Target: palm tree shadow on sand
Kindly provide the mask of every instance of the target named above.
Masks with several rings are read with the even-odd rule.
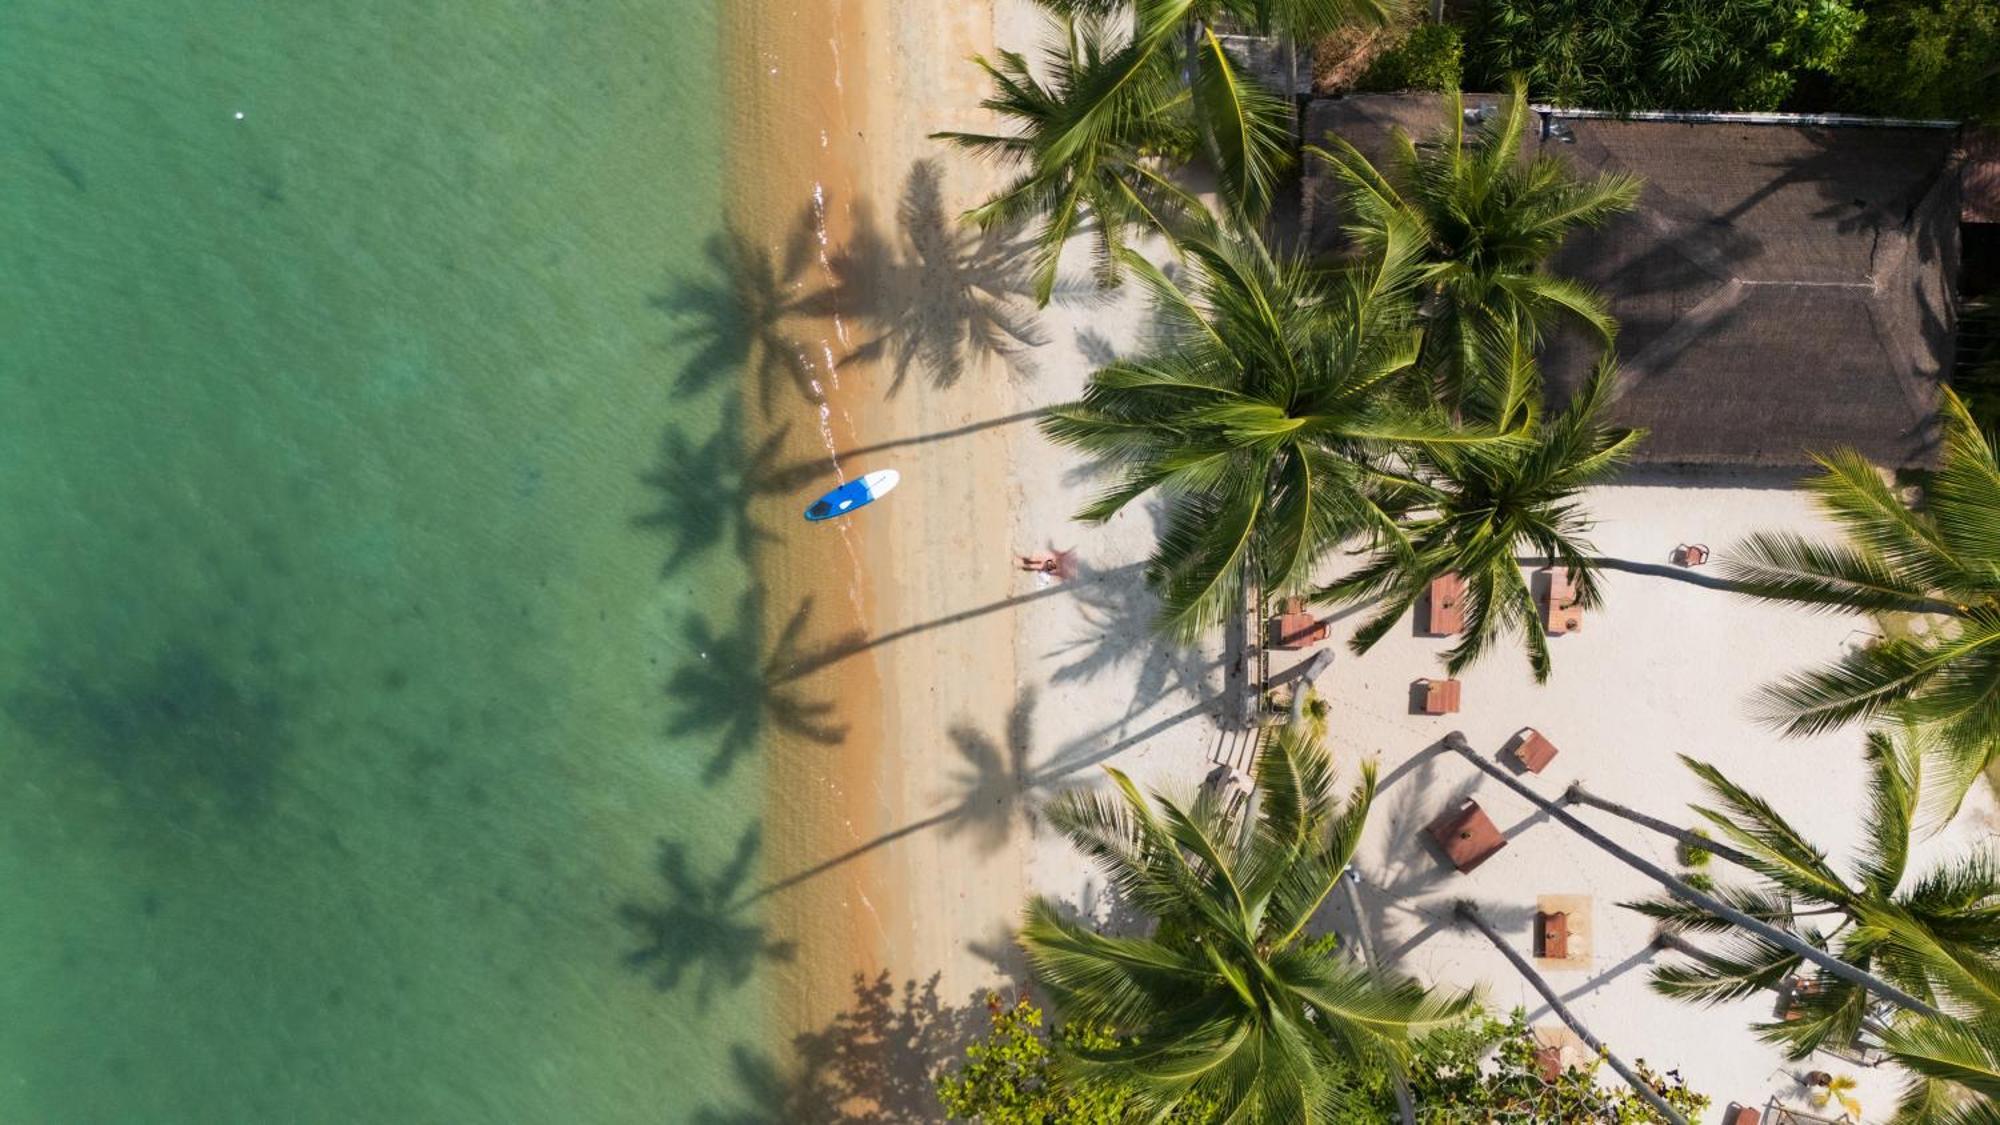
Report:
[[[799,309],[818,315],[854,318],[870,334],[842,362],[883,362],[894,373],[887,394],[899,393],[913,370],[923,370],[935,388],[948,389],[964,378],[971,361],[999,357],[1018,373],[1027,373],[1026,349],[1045,342],[1034,307],[1028,265],[1033,243],[1017,230],[971,228],[945,209],[942,165],[927,158],[912,166],[895,216],[899,239],[892,245],[868,212],[862,210],[847,245],[829,261],[835,284],[800,303]]]
[[[693,1125],[930,1125],[943,1119],[932,1076],[989,1025],[988,1005],[983,994],[970,997],[962,1004],[947,1004],[938,992],[939,976],[895,984],[887,971],[872,977],[858,973],[853,979],[853,1005],[822,1028],[795,1036],[789,1063],[742,1043],[731,1048],[731,1061],[738,1092],[724,1103],[698,1108],[690,1119]]]
[[[845,740],[848,727],[836,719],[837,704],[808,694],[798,683],[814,666],[800,667],[807,655],[799,647],[811,614],[812,599],[804,599],[767,651],[761,637],[763,590],[755,587],[741,596],[726,628],[718,630],[703,614],[689,613],[684,626],[685,644],[695,653],[671,674],[665,688],[675,708],[666,728],[669,736],[712,736],[716,748],[702,775],[711,784],[727,776],[739,758],[755,749],[766,729],[833,746]]]
[[[711,877],[695,873],[682,843],[660,840],[657,868],[666,888],[668,899],[660,904],[624,903],[618,913],[643,943],[624,958],[631,970],[650,976],[657,990],[673,991],[692,975],[697,1002],[704,1011],[719,991],[737,989],[749,981],[761,963],[793,960],[794,943],[769,939],[766,926],[746,919],[733,903],[752,876],[762,837],[754,824],[740,836],[733,854]]]

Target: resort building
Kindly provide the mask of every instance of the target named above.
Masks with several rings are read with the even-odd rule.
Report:
[[[1612,420],[1650,431],[1634,459],[1641,464],[1786,468],[1806,465],[1813,450],[1851,446],[1885,467],[1922,468],[1935,462],[1937,390],[1952,367],[1960,251],[1958,128],[1713,114],[1641,120],[1546,110],[1525,156],[1553,150],[1582,174],[1627,173],[1642,177],[1644,190],[1635,210],[1569,238],[1552,267],[1602,293],[1619,325],[1620,388]],[[1438,128],[1445,100],[1437,95],[1373,95],[1315,101],[1304,114],[1306,141],[1342,136],[1373,160],[1384,155],[1392,128],[1421,140]],[[1312,245],[1325,250],[1339,245],[1339,184],[1317,160],[1306,181],[1303,215]],[[1556,341],[1542,361],[1554,397],[1586,376],[1597,351],[1574,339]],[[1467,95],[1467,114],[1489,113],[1496,99]]]

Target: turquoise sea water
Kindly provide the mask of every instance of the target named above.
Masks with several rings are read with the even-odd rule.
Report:
[[[729,1058],[762,1038],[768,967],[785,953],[737,901],[757,867],[757,755],[719,758],[707,711],[673,694],[713,640],[737,630],[744,567],[720,521],[656,519],[694,450],[714,465],[734,457],[732,373],[687,371],[703,347],[705,244],[721,224],[723,133],[716,9],[706,0],[355,0],[340,4],[246,0],[11,0],[0,12],[0,914],[0,1122],[684,1121],[741,1101]]]

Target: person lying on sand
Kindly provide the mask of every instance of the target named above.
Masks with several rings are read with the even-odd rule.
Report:
[[[1018,566],[1022,571],[1053,576],[1058,581],[1074,578],[1076,572],[1075,551],[1067,549],[1053,549],[1016,557]]]

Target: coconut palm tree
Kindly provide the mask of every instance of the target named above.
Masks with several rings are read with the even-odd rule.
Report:
[[[1455,915],[1475,927],[1501,952],[1520,975],[1541,995],[1548,1006],[1592,1051],[1605,1060],[1633,1091],[1665,1120],[1676,1125],[1689,1125],[1686,1119],[1657,1089],[1603,1043],[1567,1006],[1561,997],[1521,954],[1497,932],[1469,900],[1461,900],[1455,904]]]
[[[1382,256],[1330,279],[1302,265],[1277,263],[1255,239],[1199,238],[1186,243],[1194,284],[1185,293],[1135,254],[1130,265],[1153,292],[1166,331],[1163,346],[1142,358],[1114,363],[1095,372],[1081,401],[1049,410],[1042,427],[1056,441],[1084,450],[1119,472],[1113,485],[1077,515],[1101,523],[1142,495],[1156,492],[1167,500],[1166,526],[1147,573],[1162,602],[1162,629],[1185,640],[1218,623],[1238,602],[1240,577],[1252,575],[1267,589],[1302,588],[1315,561],[1359,529],[1394,534],[1368,487],[1365,467],[1398,448],[1481,445],[1495,437],[1454,431],[1443,419],[1398,407],[1394,384],[1409,371],[1416,350],[1405,292],[1412,241],[1391,241]]]
[[[1806,484],[1820,509],[1845,533],[1845,543],[1821,543],[1796,534],[1768,533],[1752,536],[1719,559],[1725,572],[1745,593],[1808,607],[1849,612],[1917,612],[1936,615],[1923,631],[1901,632],[1819,668],[1798,673],[1764,689],[1758,698],[1764,719],[1791,735],[1810,735],[1892,712],[1924,727],[1940,761],[1932,776],[1945,803],[1954,808],[1983,768],[2000,756],[2000,462],[1962,402],[1947,388],[1940,408],[1944,432],[1943,467],[1928,481],[1921,509],[1907,507],[1875,468],[1853,450],[1817,458],[1823,472]]]
[[[1491,760],[1476,753],[1461,732],[1453,731],[1445,737],[1442,744],[1573,832],[1626,865],[1654,880],[1675,900],[1749,933],[1809,962],[1833,978],[1870,991],[1896,1007],[1921,1016],[1934,1017],[1943,1013],[1933,1003],[1912,995],[1894,983],[1840,959],[1796,935],[1746,911],[1738,904],[1699,890],[1604,836],[1559,804],[1539,794]],[[1921,940],[1922,935],[1906,929],[1898,934],[1898,940]]]
[[[1590,522],[1576,499],[1583,488],[1611,476],[1643,432],[1606,426],[1600,419],[1614,375],[1608,363],[1600,366],[1562,413],[1552,419],[1531,418],[1519,440],[1453,445],[1438,444],[1412,449],[1405,472],[1373,471],[1387,489],[1383,502],[1401,517],[1389,532],[1378,534],[1365,562],[1351,574],[1319,590],[1315,597],[1336,604],[1379,599],[1380,606],[1357,630],[1350,643],[1357,653],[1369,650],[1424,593],[1432,579],[1453,571],[1465,579],[1465,624],[1461,640],[1446,653],[1446,667],[1455,674],[1484,655],[1502,634],[1522,636],[1537,683],[1547,680],[1550,669],[1546,630],[1518,556],[1525,550],[1573,572],[1578,603],[1587,610],[1600,602],[1600,590],[1591,569],[1592,547],[1584,537]]]
[[[1061,22],[1061,39],[1042,53],[1047,82],[1037,79],[1024,55],[1008,51],[974,60],[992,79],[996,92],[981,104],[1011,127],[1003,133],[939,132],[933,136],[1013,168],[1016,178],[966,216],[988,230],[1040,220],[1032,276],[1036,300],[1045,306],[1053,291],[1061,256],[1068,240],[1088,225],[1095,240],[1099,283],[1115,283],[1128,239],[1134,230],[1178,231],[1187,215],[1203,210],[1198,200],[1164,174],[1163,163],[1187,159],[1195,144],[1185,99],[1172,97],[1171,62],[1163,55],[1148,56],[1129,77],[1135,92],[1123,99],[1121,112],[1085,133],[1072,132],[1069,122],[1082,111],[1079,104],[1128,61],[1129,50],[1111,42],[1101,16],[1077,11]]]
[[[1942,1007],[1946,990],[1962,973],[2000,969],[2000,875],[1987,854],[1966,855],[1913,879],[1907,863],[1917,838],[1922,756],[1914,736],[1899,739],[1879,730],[1868,735],[1869,801],[1862,822],[1864,842],[1851,877],[1844,875],[1770,804],[1733,783],[1715,766],[1683,757],[1716,805],[1693,808],[1732,848],[1713,850],[1719,857],[1744,867],[1759,878],[1754,886],[1724,886],[1713,892],[1745,912],[1781,927],[1928,1002]],[[1728,935],[1723,949],[1707,944],[1702,958],[1656,969],[1652,983],[1663,994],[1702,1003],[1718,1003],[1781,987],[1804,968],[1800,955],[1678,900],[1658,898],[1628,905],[1676,929]],[[1849,1044],[1872,1018],[1873,996],[1857,983],[1828,977],[1798,997],[1795,1018],[1756,1025],[1759,1034],[1803,1057],[1824,1044]]]
[[[1162,177],[1154,158],[1178,164],[1203,151],[1217,174],[1223,202],[1233,216],[1252,223],[1266,215],[1291,156],[1290,107],[1285,95],[1264,88],[1230,56],[1213,26],[1218,19],[1239,21],[1307,43],[1342,24],[1386,25],[1400,8],[1398,0],[1140,0],[1130,5],[1129,33],[1113,38],[1106,22],[1128,6],[1103,0],[1040,0],[1060,21],[1070,45],[1047,56],[1055,81],[1047,89],[1035,84],[1017,55],[1003,55],[999,66],[981,61],[999,92],[985,104],[1011,121],[1013,133],[999,136],[947,134],[943,135],[1021,166],[1022,176],[969,216],[982,223],[1044,213],[1041,299],[1046,301],[1063,244],[1088,212],[1102,241],[1142,222],[1168,229],[1185,207],[1149,202],[1151,194],[1183,206],[1188,200]],[[1075,185],[1115,168],[1145,182],[1145,190],[1075,191]],[[1114,281],[1123,260],[1113,253],[1099,253],[1100,281]]]
[[[1421,274],[1426,324],[1422,364],[1436,391],[1471,414],[1504,423],[1509,406],[1507,359],[1517,340],[1532,345],[1562,318],[1588,327],[1608,347],[1616,328],[1601,298],[1580,284],[1541,269],[1572,229],[1596,225],[1636,203],[1641,181],[1624,173],[1578,179],[1563,159],[1547,152],[1523,160],[1523,139],[1532,120],[1525,86],[1517,79],[1498,110],[1470,128],[1459,93],[1449,95],[1443,128],[1423,143],[1397,130],[1380,170],[1346,140],[1333,136],[1331,149],[1307,148],[1328,163],[1345,186],[1347,231],[1363,251],[1376,252],[1392,227],[1405,224],[1419,230],[1424,249]]]
[[[1334,795],[1331,761],[1323,748],[1289,730],[1266,740],[1257,758],[1254,812],[1204,793],[1188,803],[1143,795],[1124,774],[1108,769],[1118,793],[1072,792],[1054,802],[1047,818],[1099,867],[1125,903],[1153,919],[1152,932],[1140,937],[1103,936],[1040,898],[1030,904],[1021,938],[1035,976],[1065,1020],[1108,1027],[1117,1041],[1107,1048],[1081,1050],[1065,1064],[1074,1078],[1113,1078],[1134,1091],[1143,1111],[1162,1115],[1191,1100],[1218,1106],[1217,1120],[1287,1123],[1321,1120],[1337,1073],[1357,1067],[1400,1067],[1410,1035],[1450,1022],[1471,1008],[1470,996],[1438,997],[1409,980],[1391,981],[1334,955],[1306,927],[1344,877],[1372,799],[1375,773],[1370,767],[1344,802]]]
[[[1962,1018],[1906,1020],[1884,1031],[1881,1036],[1889,1056],[1911,1074],[1891,1125],[1993,1125],[2000,1120],[2000,1006],[1990,1002],[1975,1007]]]

